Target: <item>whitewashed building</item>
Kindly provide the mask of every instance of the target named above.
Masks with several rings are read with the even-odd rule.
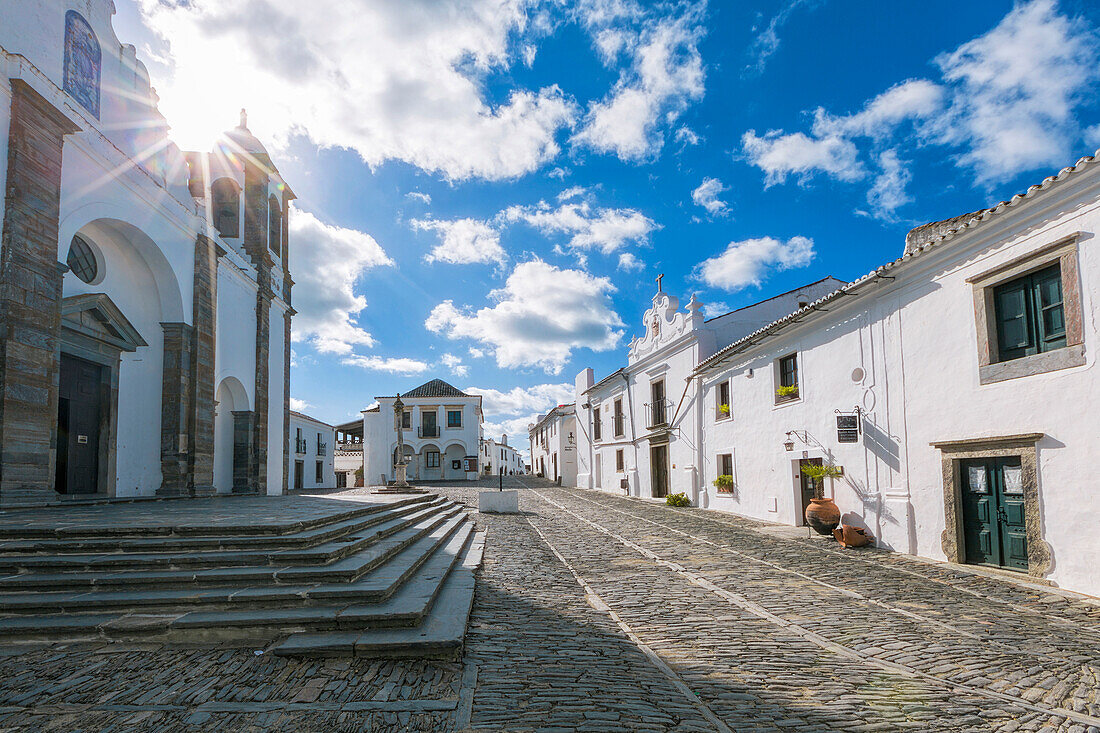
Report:
[[[335,427],[297,411],[291,411],[289,423],[292,466],[291,473],[291,488],[297,489],[337,488],[334,461]]]
[[[397,425],[400,418],[409,481],[474,480],[478,476],[483,417],[481,396],[467,394],[440,379],[434,379],[400,396],[404,408],[399,419],[394,410],[397,396],[377,397],[377,405],[363,412],[363,462],[365,481],[370,485],[394,480],[395,463],[398,457]]]
[[[171,142],[146,70],[132,46],[119,43],[112,28],[112,0],[28,0],[6,4],[0,32],[0,180],[6,195],[0,203],[3,230],[0,279],[0,504],[49,504],[62,494],[103,497],[287,491],[289,468],[287,445],[291,307],[286,220],[294,195],[243,118],[210,152],[183,153]]]
[[[508,444],[508,438],[506,434],[498,441],[492,438],[486,438],[482,441],[481,458],[481,471],[484,475],[497,476],[503,471],[503,475],[517,475],[523,473],[523,459],[513,446]]]
[[[659,287],[643,319],[644,337],[631,340],[627,365],[593,384],[593,370],[585,369],[576,378],[576,485],[646,497],[663,497],[671,493],[684,493],[698,502],[701,487],[698,449],[703,407],[693,375],[696,366],[720,349],[756,329],[836,289],[844,282],[830,277],[715,318],[703,319],[701,303],[692,296],[685,309],[680,311],[679,300]]]
[[[360,487],[364,485],[364,459],[362,438],[363,434],[363,420],[359,419],[351,422],[335,426],[336,436],[334,454],[334,465],[336,488]]]
[[[1012,199],[983,210],[913,229],[900,258],[717,353],[696,370],[704,393],[702,456],[707,489],[700,501],[704,506],[789,524],[801,524],[805,495],[798,464],[816,459],[844,467],[844,477],[834,480],[833,495],[846,523],[868,527],[882,546],[926,557],[1019,570],[1074,590],[1099,596],[1100,498],[1087,477],[1100,445],[1100,383],[1095,359],[1100,343],[1096,314],[1100,301],[1100,164],[1091,156]],[[729,390],[731,415],[719,417],[712,408],[718,390]],[[709,484],[720,471],[735,477],[730,493],[718,493]],[[797,388],[782,398],[775,390],[786,382]]]
[[[576,486],[578,465],[577,455],[578,437],[576,410],[574,404],[558,405],[528,427],[529,431],[531,458],[531,473],[568,486]]]

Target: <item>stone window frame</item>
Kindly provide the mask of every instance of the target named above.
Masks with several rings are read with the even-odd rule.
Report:
[[[1085,365],[1081,290],[1078,259],[1078,249],[1081,232],[1076,232],[965,280],[972,286],[978,358],[979,384],[983,385]],[[1064,315],[1066,327],[1066,347],[1005,361],[998,361],[999,349],[995,314],[994,291],[996,287],[1055,264],[1060,266]]]
[[[725,452],[717,453],[715,457],[715,475],[718,476],[726,475],[735,476],[734,471],[734,453],[732,448]],[[732,496],[735,492],[734,487],[732,486],[727,489],[716,487],[717,493],[720,495]],[[726,474],[722,472],[722,467],[723,459],[728,457],[730,472]]]
[[[616,449],[615,453],[616,473],[625,473],[626,468],[625,463],[625,450],[620,448],[621,449]]]
[[[464,418],[462,406],[444,406],[444,428],[451,430],[461,430],[464,426]],[[459,423],[456,425],[450,425],[450,415],[455,412],[459,413]]]
[[[941,547],[949,562],[965,564],[965,546],[963,521],[961,464],[963,460],[981,458],[1019,457],[1021,461],[1026,534],[1028,546],[1028,576],[1042,578],[1049,572],[1053,564],[1052,548],[1044,539],[1038,476],[1038,442],[1045,437],[1045,433],[1027,433],[991,437],[933,442],[929,444],[940,451],[943,487],[945,528],[941,536]]]
[[[793,403],[800,402],[802,399],[804,378],[801,354],[798,350],[782,353],[772,361],[773,371],[773,391],[774,405],[778,407]],[[781,366],[783,362],[792,357],[795,361],[795,381],[796,393],[786,396],[779,396],[778,389],[782,386],[782,375]]]

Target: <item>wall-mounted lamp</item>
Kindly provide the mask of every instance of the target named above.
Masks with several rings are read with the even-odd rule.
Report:
[[[793,451],[794,446],[794,442],[792,436],[793,431],[786,432],[787,440],[782,444],[787,452]]]

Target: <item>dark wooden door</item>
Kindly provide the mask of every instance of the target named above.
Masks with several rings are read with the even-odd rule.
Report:
[[[657,498],[666,497],[669,491],[669,478],[668,445],[651,447],[651,464],[652,496]]]
[[[95,493],[98,489],[100,430],[104,415],[102,388],[102,366],[63,354],[60,362],[58,417],[58,444],[56,474],[56,490],[61,493],[76,494]]]
[[[294,481],[293,485],[295,489],[302,489],[304,486],[304,476],[303,478],[304,465],[304,461],[295,461],[294,477]]]
[[[965,554],[966,562],[1026,570],[1028,566],[1021,463],[1019,456],[999,458],[967,459],[961,462],[960,469],[961,475]]]
[[[801,471],[802,466],[822,466],[822,459],[818,458],[812,459],[801,459],[799,462],[799,476],[800,488],[801,510],[799,516],[799,521],[804,524],[805,511],[809,507],[811,499],[815,497],[815,492],[818,487],[818,482],[824,479],[813,479]]]

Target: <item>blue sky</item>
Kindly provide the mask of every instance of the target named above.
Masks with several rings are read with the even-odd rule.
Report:
[[[661,273],[666,289],[686,300],[694,291],[714,315],[830,275],[850,280],[899,255],[909,227],[988,206],[1100,148],[1100,106],[1094,92],[1100,61],[1100,5],[1080,0],[889,3],[848,0],[779,0],[739,3],[540,2],[523,0],[425,0],[396,3],[313,0],[188,1],[117,0],[116,33],[146,60],[176,140],[185,148],[204,148],[247,107],[251,129],[265,141],[297,196],[291,243],[296,317],[292,395],[301,409],[330,422],[347,421],[374,399],[437,377],[484,394],[489,432],[523,433],[530,418],[568,396],[575,373],[590,365],[600,377],[620,366]]]

